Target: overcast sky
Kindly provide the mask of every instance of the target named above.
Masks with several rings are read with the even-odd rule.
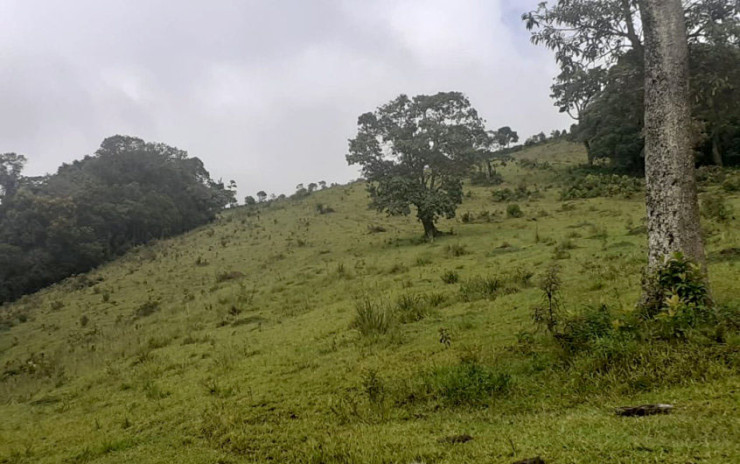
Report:
[[[28,156],[27,176],[54,172],[59,165],[94,152],[105,137],[119,133],[177,146],[202,159],[214,178],[238,181],[240,199],[259,190],[291,194],[296,184],[323,181],[340,183],[359,176],[356,168],[346,166],[347,140],[355,135],[357,117],[403,93],[412,95],[454,90],[465,92],[491,129],[510,124],[521,136],[568,127],[571,122],[552,105],[548,89],[556,70],[552,53],[531,44],[519,15],[540,0],[45,0],[0,0],[0,152],[16,152]]]

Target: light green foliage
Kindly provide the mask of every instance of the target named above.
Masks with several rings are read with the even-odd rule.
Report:
[[[550,163],[552,169],[529,168],[512,162],[498,170],[510,190],[525,182],[531,191],[537,185],[542,197],[521,202],[528,219],[505,220],[505,204],[491,202],[490,188],[465,186],[464,211],[495,211],[494,220],[469,222],[441,219],[439,226],[456,232],[429,243],[420,240],[416,220],[370,211],[364,183],[315,190],[306,200],[288,199],[226,211],[216,223],[134,250],[82,277],[71,279],[0,308],[0,462],[185,463],[295,462],[300,463],[430,463],[511,462],[540,454],[548,462],[581,463],[722,463],[738,461],[740,437],[737,423],[740,232],[736,219],[708,223],[708,257],[717,324],[684,331],[686,337],[667,339],[668,332],[638,328],[634,305],[641,293],[641,270],[646,262],[645,234],[638,229],[645,211],[642,197],[573,199],[573,208],[561,208],[560,194],[565,167],[586,160],[582,147],[562,141],[534,146],[513,156]],[[558,243],[567,243],[569,258],[560,260],[560,341],[532,322],[533,307],[544,304],[540,285]],[[614,416],[612,407],[669,401],[678,407],[671,415],[630,420]],[[356,304],[367,296],[371,309],[363,336]],[[727,192],[724,200],[738,210],[740,194]],[[474,438],[463,444],[445,439],[465,433]],[[319,214],[318,203],[335,208],[334,214]],[[449,245],[467,251],[459,256],[447,251]]]

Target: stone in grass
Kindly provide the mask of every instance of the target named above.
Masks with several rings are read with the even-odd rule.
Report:
[[[615,409],[616,415],[629,417],[636,416],[644,416],[660,414],[668,414],[673,409],[673,405],[667,404],[647,404],[634,407],[620,407]]]
[[[517,461],[512,464],[545,464],[545,462],[542,458],[538,456],[538,457],[531,458],[518,461]]]

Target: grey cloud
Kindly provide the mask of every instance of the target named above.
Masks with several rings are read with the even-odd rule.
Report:
[[[0,108],[0,151],[16,151],[30,156],[29,174],[52,171],[61,163],[94,151],[103,138],[119,132],[176,145],[203,159],[213,176],[237,180],[241,197],[259,190],[290,193],[297,183],[322,180],[343,182],[358,175],[344,160],[348,138],[353,137],[357,117],[401,93],[413,94],[452,90],[464,91],[493,128],[507,124],[525,134],[569,126],[570,122],[554,108],[547,94],[555,67],[550,53],[530,45],[518,16],[537,1],[499,0],[300,0],[264,1],[108,0],[26,1],[0,0]]]

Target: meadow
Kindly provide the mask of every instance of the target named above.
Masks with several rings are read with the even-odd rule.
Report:
[[[733,211],[740,215],[740,192],[708,174],[701,182],[701,194],[712,296],[721,315],[712,327],[644,341],[620,333],[634,313],[647,254],[641,182],[617,176],[606,182],[572,169],[586,158],[581,147],[563,140],[526,149],[498,170],[505,182],[494,186],[465,186],[465,198],[454,220],[441,220],[437,226],[448,234],[426,243],[415,217],[389,217],[371,210],[363,181],[317,191],[308,197],[228,210],[214,223],[178,237],[137,248],[116,261],[0,308],[0,463],[228,463],[251,462],[358,463],[508,463],[539,455],[548,463],[724,463],[740,461],[738,315],[740,305],[740,229]],[[555,272],[558,323],[570,331],[567,345],[548,333],[541,280]],[[674,404],[672,414],[637,418],[617,417],[615,407],[657,402]]]

